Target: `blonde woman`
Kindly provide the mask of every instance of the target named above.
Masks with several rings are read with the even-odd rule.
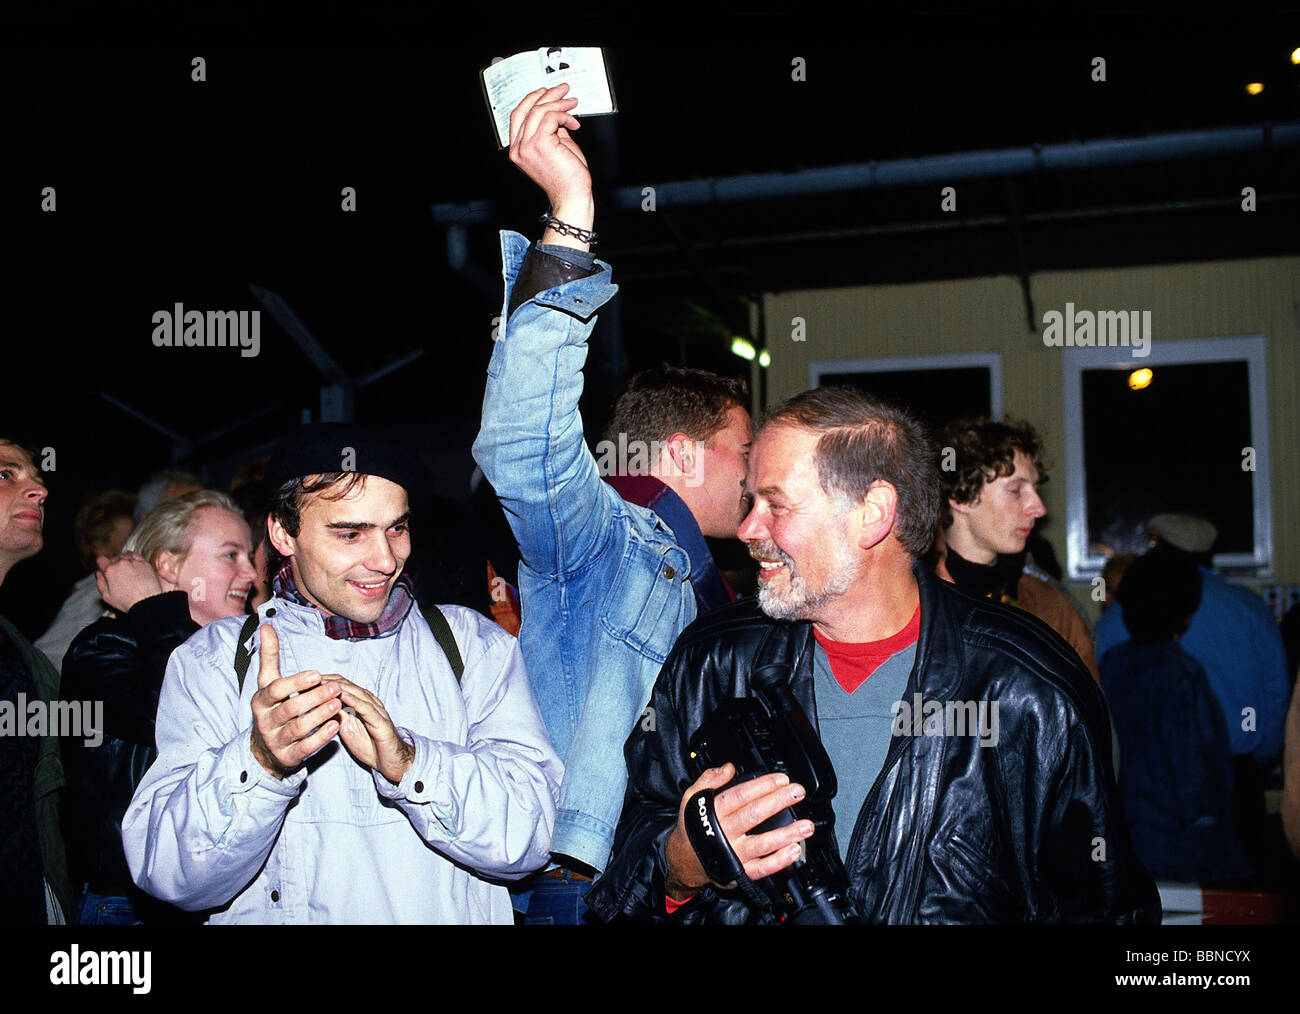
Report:
[[[190,917],[143,895],[132,884],[122,850],[120,824],[135,787],[155,757],[154,722],[162,681],[171,652],[201,627],[217,619],[242,614],[255,575],[250,530],[234,501],[220,491],[198,490],[160,504],[141,520],[117,558],[99,557],[96,577],[101,596],[114,612],[81,631],[65,655],[61,696],[66,700],[103,701],[103,737],[95,746],[78,739],[62,742],[70,792],[64,820],[73,885],[80,885],[79,918],[83,925],[173,921]]]

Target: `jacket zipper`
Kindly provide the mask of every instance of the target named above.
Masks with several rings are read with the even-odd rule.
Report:
[[[853,859],[860,845],[865,829],[867,815],[872,812],[873,805],[878,796],[882,782],[898,762],[905,747],[905,737],[893,737],[895,741],[889,749],[883,766],[872,786],[860,810],[852,831],[848,848],[845,855],[846,872],[853,869]]]
[[[884,779],[900,761],[902,754],[910,742],[914,746],[914,737],[890,736],[893,739],[882,767],[860,809],[852,831],[848,848],[845,854],[845,870],[851,881],[855,855],[862,846],[868,814],[872,813]],[[918,637],[917,648],[912,670],[904,690],[905,699],[909,699],[908,692],[919,692],[918,673],[923,660],[921,640],[925,632],[923,624],[921,633]]]

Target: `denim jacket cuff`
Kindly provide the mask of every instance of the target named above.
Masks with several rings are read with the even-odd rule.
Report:
[[[521,304],[531,299],[543,290],[597,274],[601,270],[596,264],[589,268],[540,250],[533,243],[527,251],[512,289],[507,314],[507,320]]]

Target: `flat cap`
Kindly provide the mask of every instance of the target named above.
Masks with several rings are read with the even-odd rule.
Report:
[[[1194,515],[1178,513],[1162,513],[1154,516],[1146,523],[1148,533],[1187,553],[1202,554],[1210,551],[1218,537],[1217,528],[1206,519]]]

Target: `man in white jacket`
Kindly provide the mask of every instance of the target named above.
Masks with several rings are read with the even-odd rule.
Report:
[[[214,909],[210,922],[281,923],[510,923],[509,893],[496,881],[524,876],[547,862],[562,766],[541,723],[515,639],[471,610],[453,606],[427,612],[436,628],[444,615],[448,630],[436,635],[412,599],[410,580],[401,574],[410,549],[408,492],[423,486],[422,466],[368,430],[351,424],[317,424],[284,438],[267,466],[267,484],[275,492],[268,534],[282,560],[272,598],[259,609],[257,679],[236,677],[237,653],[247,665],[254,629],[237,618],[210,623],[171,655],[155,726],[159,755],[138,788],[123,822],[123,840],[133,879],[144,891],[189,910]],[[453,668],[456,655],[463,657],[463,677]]]

